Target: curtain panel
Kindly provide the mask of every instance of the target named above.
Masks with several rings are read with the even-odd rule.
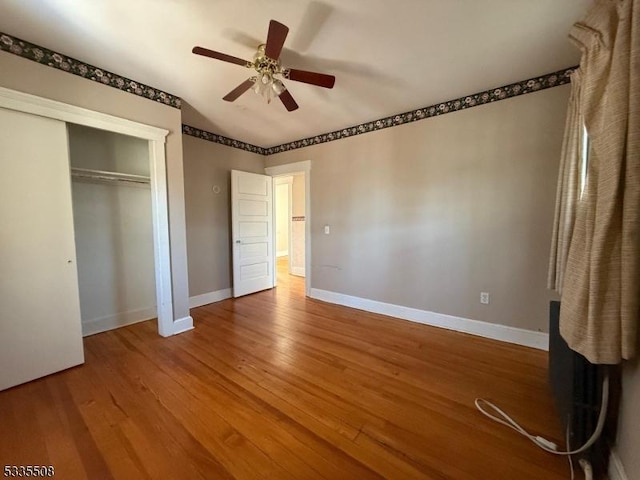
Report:
[[[570,347],[594,363],[613,364],[636,356],[640,310],[640,8],[638,0],[597,0],[584,20],[574,25],[569,37],[582,50],[580,100],[580,108],[589,137],[589,161],[585,190],[578,204],[562,284],[562,300],[560,318],[560,331]]]
[[[584,119],[580,111],[581,71],[577,68],[571,75],[571,91],[565,126],[565,132],[562,147],[556,201],[548,280],[548,288],[561,294],[564,275],[569,248],[575,222],[577,205],[580,199],[581,189],[582,157],[584,153],[582,151]]]

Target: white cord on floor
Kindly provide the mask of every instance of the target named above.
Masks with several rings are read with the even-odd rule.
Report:
[[[585,476],[585,480],[593,480],[593,472],[591,464],[586,460],[585,459],[581,459],[580,458],[579,463],[583,470]]]
[[[504,425],[516,431],[526,437],[540,448],[550,453],[557,455],[571,455],[583,452],[592,446],[600,436],[603,430],[608,407],[609,395],[609,377],[607,372],[603,380],[602,391],[602,398],[600,411],[596,428],[592,435],[582,447],[572,451],[559,451],[556,444],[540,436],[535,436],[530,434],[508,415],[494,404],[478,397],[475,401],[475,405],[481,413],[495,421]],[[488,406],[500,416],[499,417],[488,412],[483,405]]]
[[[567,424],[565,435],[565,443],[567,450],[571,450],[570,428],[570,424],[568,421]],[[574,480],[575,476],[573,461],[572,457],[571,455],[567,455],[568,463],[569,461],[571,480]]]

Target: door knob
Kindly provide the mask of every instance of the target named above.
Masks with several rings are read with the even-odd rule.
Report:
[[[241,244],[241,240],[236,240],[235,244],[236,243],[237,244]]]

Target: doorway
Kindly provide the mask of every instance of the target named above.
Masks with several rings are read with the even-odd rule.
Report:
[[[303,292],[308,296],[310,289],[310,191],[310,161],[267,168],[265,172],[273,177],[274,219],[275,223],[274,234],[274,286],[296,287],[291,290]]]
[[[283,275],[291,275],[292,234],[291,222],[292,210],[292,204],[293,176],[282,176],[273,178],[274,200],[275,247],[276,253],[276,260],[275,264],[276,276],[276,284],[283,279]]]

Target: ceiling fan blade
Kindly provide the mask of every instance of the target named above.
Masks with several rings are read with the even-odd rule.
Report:
[[[271,59],[278,60],[283,47],[284,43],[289,31],[288,27],[274,20],[270,20],[269,28],[265,50],[265,55]]]
[[[289,112],[293,111],[299,108],[298,104],[296,102],[288,90],[284,90],[279,96],[279,98]]]
[[[285,70],[285,78],[296,81],[331,89],[335,83],[335,76],[330,75],[294,69]]]
[[[235,101],[239,97],[253,86],[254,82],[254,78],[249,78],[238,86],[224,97],[223,96],[223,100],[231,102]]]
[[[227,62],[243,66],[249,66],[252,64],[245,60],[239,58],[197,46],[192,49],[192,53],[205,56]]]

